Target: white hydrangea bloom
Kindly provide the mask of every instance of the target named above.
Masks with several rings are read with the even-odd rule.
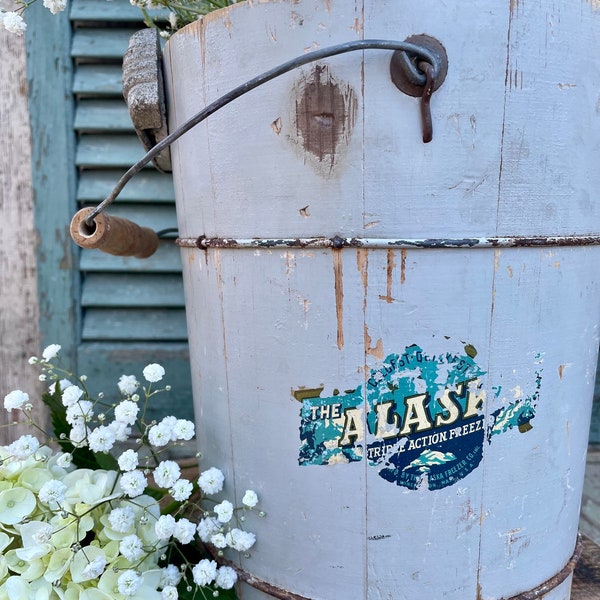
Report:
[[[258,502],[258,497],[256,493],[252,490],[246,490],[246,491],[242,499],[242,503],[247,507],[252,508],[256,506]]]
[[[142,578],[133,570],[127,570],[120,575],[117,581],[117,591],[127,597],[130,596],[134,596],[138,590],[142,582]]]
[[[159,540],[168,540],[173,534],[175,530],[176,524],[175,518],[171,514],[166,514],[159,517],[155,524],[155,534]]]
[[[182,502],[186,500],[191,496],[193,489],[193,485],[188,480],[184,479],[178,479],[169,490],[170,495],[177,501]]]
[[[143,375],[146,380],[151,383],[161,381],[165,373],[165,369],[161,365],[156,363],[153,363],[146,366],[143,370]]]
[[[29,401],[29,396],[27,393],[19,390],[12,391],[4,397],[4,408],[8,411],[20,409]]]
[[[176,565],[170,564],[162,569],[162,573],[159,587],[174,587],[178,585],[182,577],[182,573]]]
[[[119,545],[119,553],[131,562],[139,560],[144,554],[143,543],[137,535],[131,534],[122,539]]]
[[[249,550],[253,546],[256,541],[256,537],[253,533],[244,531],[233,527],[226,535],[226,542],[228,546],[238,551],[243,552]]]
[[[139,383],[134,375],[126,375],[122,374],[120,378],[118,384],[119,391],[123,394],[129,396],[133,395],[136,391],[139,385]]]
[[[165,488],[169,488],[174,485],[177,480],[179,479],[181,472],[179,465],[174,461],[166,460],[159,463],[159,464],[154,471],[153,475],[156,483],[159,487]]]
[[[115,508],[108,514],[108,519],[112,529],[119,533],[127,533],[133,529],[135,522],[135,514],[131,507],[127,506]]]
[[[192,540],[194,536],[196,531],[196,527],[194,523],[185,518],[180,518],[176,523],[173,535],[180,543],[185,544],[189,544]]]
[[[192,439],[195,434],[195,430],[194,423],[188,420],[182,419],[178,419],[173,427],[173,433],[177,440],[184,440],[188,441]]]
[[[223,589],[231,589],[235,584],[237,580],[237,575],[235,571],[232,567],[226,566],[221,566],[218,570],[216,578],[216,585]]]
[[[109,452],[112,448],[116,440],[114,434],[110,428],[106,426],[99,426],[90,433],[88,437],[88,444],[90,449],[94,452]]]
[[[221,526],[214,518],[208,517],[201,520],[197,525],[197,531],[199,536],[202,541],[206,543],[210,542],[212,536],[216,534],[220,530]]]
[[[24,460],[30,457],[38,450],[40,445],[39,441],[35,436],[29,435],[23,435],[8,446],[8,452],[18,460]]]
[[[55,503],[59,505],[63,503],[67,489],[67,486],[61,481],[53,479],[43,484],[39,491],[38,496],[40,501],[46,504]]]
[[[131,449],[128,449],[119,456],[118,461],[119,468],[123,471],[131,471],[136,469],[139,463],[139,458],[138,453]]]
[[[217,574],[217,565],[214,560],[204,559],[192,568],[193,581],[200,586],[205,586],[213,582]]]
[[[49,9],[52,14],[56,14],[65,10],[67,4],[66,0],[43,0],[43,6]]]
[[[83,390],[75,385],[70,385],[65,388],[61,386],[62,394],[62,402],[65,407],[70,407],[76,404],[83,394]]]
[[[148,433],[148,439],[151,445],[158,447],[166,446],[171,440],[171,432],[170,428],[165,425],[161,423],[151,427]]]
[[[43,350],[42,355],[43,359],[47,362],[55,358],[58,354],[61,349],[61,345],[55,344],[50,344]]]
[[[122,490],[128,496],[133,498],[142,494],[147,486],[147,482],[146,478],[141,471],[137,470],[134,471],[126,472],[121,477],[119,482]]]
[[[114,412],[115,420],[119,422],[123,423],[127,425],[134,425],[139,409],[138,404],[130,400],[124,400],[115,407]]]
[[[223,472],[213,466],[207,470],[201,473],[198,480],[198,485],[205,494],[214,494],[219,492],[223,489],[224,477]]]
[[[102,556],[96,556],[93,560],[89,562],[83,570],[82,575],[87,579],[94,579],[99,577],[103,573],[107,563],[106,557]]]
[[[217,519],[222,523],[226,523],[230,521],[233,515],[233,505],[229,500],[224,500],[219,504],[214,507],[214,510],[217,515]]]

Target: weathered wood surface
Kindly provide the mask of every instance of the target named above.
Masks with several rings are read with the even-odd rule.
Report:
[[[36,240],[31,183],[30,144],[25,63],[25,52],[23,39],[0,29],[0,158],[0,402],[6,393],[16,388],[27,391],[34,401],[40,388],[36,371],[27,362],[28,357],[39,352],[38,307],[36,279]],[[0,428],[0,445],[13,439],[17,432],[11,428]],[[18,414],[10,415],[0,406],[0,423],[5,424]],[[33,402],[37,417],[45,418],[39,408],[39,403]],[[8,10],[12,3],[0,0],[0,8]]]
[[[571,593],[571,600],[600,600],[600,547],[589,538],[584,535],[583,544],[583,550],[582,555],[575,569]]]

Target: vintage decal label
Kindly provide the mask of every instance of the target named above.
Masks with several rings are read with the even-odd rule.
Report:
[[[327,465],[367,460],[383,479],[410,489],[417,489],[426,484],[430,490],[440,489],[456,483],[477,468],[482,458],[484,444],[491,442],[494,436],[516,428],[522,433],[531,430],[541,382],[541,370],[536,371],[533,394],[529,397],[520,392],[513,402],[485,417],[485,405],[489,392],[499,396],[500,388],[489,389],[486,385],[486,372],[475,362],[477,351],[470,345],[464,345],[464,351],[430,355],[417,345],[411,345],[400,354],[391,354],[376,368],[371,369],[364,383],[353,390],[321,398],[322,388],[297,392],[296,397],[302,402],[301,415],[299,465]]]

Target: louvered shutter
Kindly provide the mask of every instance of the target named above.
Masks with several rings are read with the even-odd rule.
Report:
[[[94,251],[71,249],[74,264],[75,280],[72,288],[75,299],[73,332],[75,339],[73,350],[79,371],[88,375],[92,391],[111,391],[122,373],[141,375],[141,369],[150,362],[158,362],[168,370],[165,380],[174,390],[163,400],[169,402],[168,412],[173,413],[173,402],[177,402],[177,417],[192,418],[192,408],[187,339],[179,250],[170,239],[162,241],[157,253],[149,259],[121,258]],[[125,170],[143,155],[144,151],[134,131],[122,96],[121,63],[131,33],[144,27],[140,11],[126,0],[73,0],[70,4],[69,18],[63,22],[64,44],[70,43],[70,61],[63,71],[72,68],[66,105],[72,105],[71,117],[64,119],[70,130],[66,134],[65,147],[72,147],[72,165],[67,165],[65,173],[73,169],[72,198],[54,198],[53,202],[67,203],[75,210],[84,206],[94,206],[106,197]],[[152,166],[132,180],[108,212],[156,230],[176,227],[173,186],[170,175],[158,173]],[[56,169],[64,169],[62,154],[44,152],[44,170],[51,172],[52,168],[46,161],[56,161]],[[148,418],[164,416],[168,407],[160,405],[161,396],[152,404]],[[51,276],[41,274],[40,296],[55,285]],[[58,269],[59,265],[40,259],[40,270]],[[36,61],[36,38],[29,42],[31,58]],[[49,193],[41,176],[38,196]],[[40,221],[41,236],[52,235]],[[51,318],[61,310],[56,301]],[[49,19],[36,7],[40,20]],[[44,238],[43,244],[51,251],[50,242]],[[42,130],[45,116],[38,117]],[[32,120],[35,138],[36,115]],[[56,126],[49,134],[57,135]],[[61,207],[61,213],[72,212]]]

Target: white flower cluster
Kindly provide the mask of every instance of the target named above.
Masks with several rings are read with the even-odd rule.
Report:
[[[228,566],[220,566],[210,557],[190,565],[181,551],[171,552],[171,548],[202,542],[211,546],[219,556],[226,547],[246,554],[255,544],[256,536],[240,527],[246,512],[257,506],[259,496],[252,490],[246,490],[238,509],[229,500],[211,501],[211,510],[200,504],[206,497],[223,492],[225,480],[224,472],[213,467],[203,471],[195,482],[183,477],[180,465],[172,460],[158,458],[166,446],[191,440],[194,436],[193,422],[169,416],[159,422],[145,423],[143,416],[149,399],[163,390],[152,390],[152,384],[161,381],[166,371],[158,364],[150,364],[142,371],[148,387],[141,386],[134,375],[122,375],[117,385],[121,396],[119,401],[111,404],[101,396],[94,401],[86,390],[86,377],[76,378],[53,363],[60,351],[60,345],[50,345],[43,351],[41,359],[33,357],[29,362],[41,365],[44,377],[52,380],[49,390],[71,431],[57,442],[72,448],[72,452],[54,452],[32,435],[24,435],[0,450],[0,598],[53,598],[55,591],[60,598],[90,600],[150,599],[176,600],[180,583],[186,588],[231,589],[237,581],[236,571]],[[116,457],[114,470],[77,468],[74,463],[78,449],[84,447],[95,455],[110,453]],[[3,397],[6,411],[21,411],[28,419],[31,406],[29,394],[17,389]],[[150,476],[154,489],[163,497],[171,496],[169,512],[161,514],[158,499],[147,495]],[[127,440],[134,429],[140,434],[138,448],[115,452],[117,442]],[[185,565],[170,564],[166,556],[183,557]],[[198,522],[192,517],[196,514],[202,515]],[[235,518],[239,510],[244,516]]]
[[[17,1],[17,5],[22,5],[15,11],[4,11],[0,10],[0,27],[2,27],[8,31],[17,35],[22,35],[26,31],[27,25],[21,13],[26,9],[29,3],[24,0]],[[52,14],[56,14],[65,10],[67,4],[67,0],[43,0],[43,4]]]

